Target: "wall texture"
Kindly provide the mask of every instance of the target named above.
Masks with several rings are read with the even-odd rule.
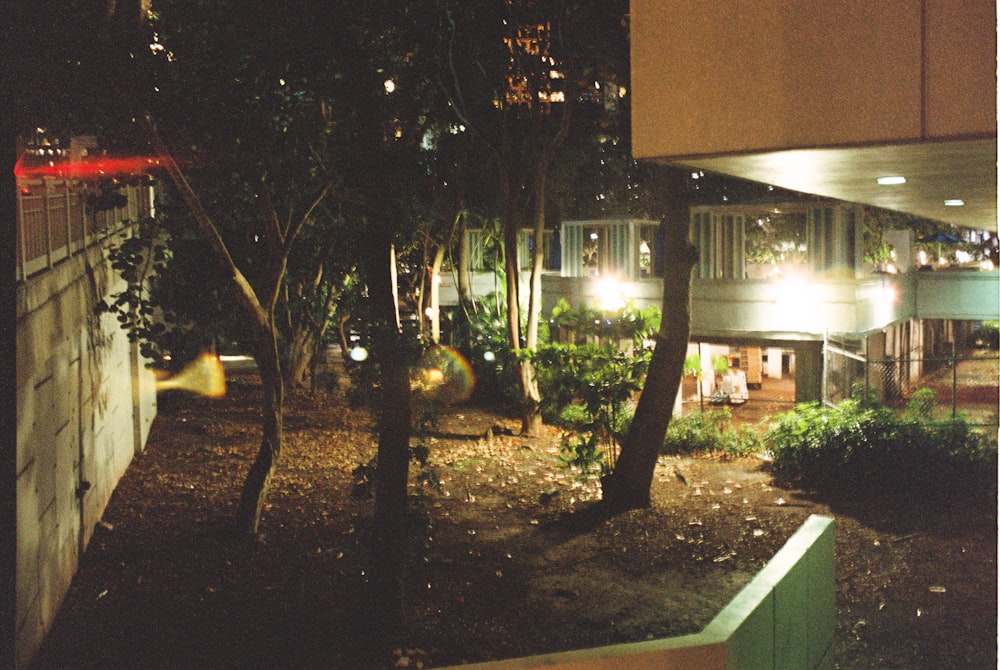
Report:
[[[105,260],[105,241],[18,285],[16,340],[17,468],[16,483],[16,665],[25,667],[37,651],[58,610],[84,550],[117,483],[136,452],[141,450],[156,412],[155,382],[113,317],[93,314],[97,300],[122,288]]]
[[[945,0],[823,3],[821,12],[813,0],[787,0],[765,3],[735,1],[663,3],[656,0],[636,0],[631,3],[634,154],[637,158],[760,151],[788,148],[899,142],[996,133],[994,90],[982,83],[995,81],[995,4],[975,0]]]

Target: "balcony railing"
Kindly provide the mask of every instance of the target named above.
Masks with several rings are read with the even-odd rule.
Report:
[[[60,179],[18,179],[17,263],[15,280],[22,281],[33,275],[51,268],[58,263],[128,226],[151,216],[153,211],[152,189],[148,184],[124,185],[120,190],[127,200],[123,207],[98,211],[88,206],[87,199],[92,192],[84,182]]]

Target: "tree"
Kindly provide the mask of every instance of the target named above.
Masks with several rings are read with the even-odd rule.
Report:
[[[329,330],[333,323],[344,294],[354,283],[356,260],[356,239],[349,235],[337,234],[328,226],[310,226],[303,231],[301,242],[292,249],[279,303],[280,318],[276,324],[284,342],[283,376],[286,384],[294,388],[314,388],[316,366]],[[329,211],[328,200],[319,207],[326,211],[324,219],[336,223],[336,230],[347,229],[342,218]]]
[[[315,222],[336,181],[331,159],[335,129],[333,107],[325,82],[333,75],[330,61],[319,67],[310,48],[321,44],[307,14],[263,9],[242,3],[212,2],[175,4],[162,3],[152,21],[151,52],[160,59],[149,97],[136,96],[131,101],[145,104],[144,123],[149,140],[164,163],[191,220],[220,265],[248,329],[248,345],[256,361],[263,384],[261,445],[243,485],[236,521],[238,532],[248,536],[257,532],[262,507],[281,453],[284,388],[275,314],[292,251],[301,232]],[[183,166],[170,146],[185,147]]]
[[[338,83],[354,102],[340,122],[349,130],[349,169],[344,169],[345,186],[351,197],[344,201],[344,213],[364,239],[358,265],[367,286],[373,336],[371,358],[377,368],[374,406],[378,435],[377,465],[374,476],[375,504],[368,585],[370,598],[368,631],[380,644],[397,638],[403,623],[402,593],[405,570],[411,423],[409,365],[416,347],[399,325],[399,286],[393,283],[395,250],[409,249],[420,223],[447,220],[453,202],[439,191],[441,170],[433,164],[438,155],[429,147],[428,137],[441,132],[443,113],[428,67],[422,41],[435,35],[434,26],[427,24],[432,14],[418,3],[400,3],[384,0],[339,8],[335,14],[318,18],[326,25],[339,26],[336,38],[345,67]]]
[[[239,530],[247,535],[256,532],[259,515],[281,446],[281,406],[283,394],[274,325],[274,308],[289,249],[332,185],[320,166],[322,130],[330,124],[321,107],[289,90],[290,42],[306,24],[235,3],[173,3],[165,0],[155,13],[144,11],[140,3],[77,2],[70,8],[44,5],[37,13],[22,11],[19,30],[57,29],[61,36],[52,47],[25,54],[20,72],[46,80],[46,86],[33,88],[34,95],[17,100],[16,126],[23,128],[27,122],[50,125],[61,134],[90,132],[99,135],[104,149],[139,149],[152,144],[165,165],[242,311],[264,384],[262,444],[243,488],[237,518]],[[279,142],[286,151],[274,151]]]
[[[613,472],[603,481],[603,499],[608,508],[618,511],[649,506],[651,485],[657,459],[660,454],[684,369],[684,363],[690,331],[690,286],[691,272],[697,261],[695,249],[688,241],[688,226],[685,212],[684,219],[664,222],[664,267],[662,317],[647,375],[630,427]]]
[[[612,513],[650,505],[650,489],[655,468],[672,416],[673,405],[683,375],[690,330],[691,273],[697,262],[697,251],[688,240],[690,206],[696,203],[742,201],[774,197],[774,189],[766,185],[731,179],[697,173],[693,175],[681,167],[646,166],[638,166],[642,174],[643,196],[636,205],[662,214],[661,230],[664,255],[662,317],[646,379],[633,419],[614,470],[603,482],[603,503]],[[785,191],[778,197],[795,197]]]
[[[541,242],[545,228],[546,192],[550,169],[569,134],[575,109],[591,100],[608,106],[617,97],[617,85],[609,95],[599,89],[625,61],[614,58],[626,44],[622,34],[626,10],[623,3],[534,2],[530,0],[507,2],[485,0],[474,5],[443,3],[445,43],[441,44],[441,83],[459,120],[478,144],[486,149],[494,166],[500,203],[500,217],[504,238],[508,343],[515,357],[522,347],[534,348],[537,344],[544,253]],[[523,433],[535,434],[540,426],[540,397],[530,357],[517,358]],[[523,334],[519,295],[518,235],[523,228],[531,228],[537,241],[532,258],[528,311]]]

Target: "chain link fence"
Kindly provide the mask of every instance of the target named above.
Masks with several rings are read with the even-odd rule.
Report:
[[[1000,359],[994,350],[976,350],[944,356],[895,359],[867,359],[863,354],[842,346],[828,344],[825,349],[826,362],[823,389],[823,401],[833,406],[847,398],[861,399],[870,398],[890,407],[904,409],[916,390],[929,389],[934,392],[937,400],[936,419],[963,416],[970,425],[996,430],[1000,425]]]

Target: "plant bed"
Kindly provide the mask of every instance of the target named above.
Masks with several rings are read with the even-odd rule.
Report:
[[[338,390],[316,396],[289,393],[283,461],[255,543],[234,543],[227,533],[242,482],[259,440],[256,379],[247,373],[230,380],[228,396],[215,401],[185,396],[164,397],[146,450],[127,471],[93,539],[38,662],[37,668],[180,667],[205,668],[344,668],[433,667],[679,635],[700,630],[776,552],[810,513],[836,517],[837,632],[834,668],[987,668],[996,666],[996,507],[962,494],[924,504],[912,498],[881,499],[877,494],[835,500],[776,486],[760,458],[661,457],[654,479],[652,507],[605,519],[594,513],[599,488],[594,479],[583,481],[559,462],[560,434],[552,428],[535,440],[515,435],[517,420],[481,408],[457,407],[442,411],[437,426],[422,438],[441,483],[440,490],[412,481],[424,513],[415,515],[405,597],[407,628],[402,640],[366,645],[364,583],[371,501],[352,496],[352,470],[375,453],[370,417],[346,404]]]

